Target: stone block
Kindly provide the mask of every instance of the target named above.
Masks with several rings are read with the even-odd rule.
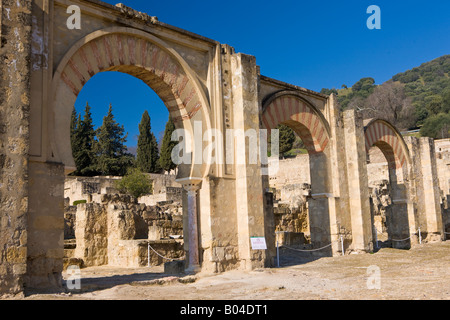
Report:
[[[173,275],[178,274],[183,274],[185,270],[185,261],[183,260],[174,260],[176,261],[172,261],[164,263],[164,273]]]

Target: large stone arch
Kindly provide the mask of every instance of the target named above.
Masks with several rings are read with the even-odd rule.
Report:
[[[395,127],[386,120],[378,119],[370,119],[364,127],[365,141],[365,146],[367,155],[371,147],[375,146],[379,148],[385,157],[388,164],[389,181],[391,190],[392,204],[387,214],[386,221],[388,240],[394,247],[403,248],[408,248],[412,245],[409,237],[411,233],[411,226],[414,225],[414,206],[411,201],[413,192],[410,180],[411,159],[410,158],[408,147],[401,134]],[[374,239],[378,238],[374,234],[382,232],[373,227]],[[398,241],[405,239],[404,241]]]
[[[73,170],[74,164],[71,152],[70,143],[69,125],[70,113],[77,97],[86,82],[97,73],[107,71],[116,71],[126,73],[142,80],[153,89],[164,102],[175,124],[176,128],[185,130],[192,138],[190,147],[192,152],[191,159],[195,159],[195,152],[203,152],[194,148],[194,122],[202,122],[202,132],[211,128],[209,112],[209,102],[195,74],[181,56],[165,42],[151,34],[127,27],[113,27],[96,31],[86,36],[70,48],[59,63],[52,80],[53,100],[51,111],[49,131],[51,150],[53,160],[63,163],[66,168],[66,172]],[[179,169],[178,178],[200,180],[206,175],[209,169],[210,161],[199,163],[182,164]]]
[[[388,162],[389,168],[402,168],[406,163],[410,163],[410,160],[408,148],[400,132],[391,124],[385,120],[377,119],[372,119],[366,124],[364,129],[365,135],[366,151],[369,152],[369,149],[374,145],[378,146],[385,156]]]
[[[329,197],[332,198],[332,189],[330,161],[330,147],[327,148],[331,137],[329,125],[322,113],[299,93],[295,91],[287,90],[278,92],[270,96],[263,100],[262,118],[262,128],[269,131],[276,128],[280,124],[286,125],[293,129],[300,137],[303,141],[309,154],[310,163],[311,191],[311,195],[308,199],[309,219],[312,245],[317,248],[329,245],[331,241]],[[321,252],[325,255],[331,255],[333,250],[330,248]]]
[[[263,102],[263,111],[262,118],[263,128],[270,130],[275,128],[280,124],[285,124],[292,128],[302,139],[310,154],[323,152],[328,144],[330,137],[330,131],[328,123],[321,113],[321,112],[297,93],[292,91],[281,91],[271,96]]]
[[[184,194],[183,221],[187,267],[191,270],[197,270],[200,266],[198,215],[198,191],[204,178],[208,173],[211,161],[202,157],[201,161],[193,162],[197,154],[202,155],[207,141],[195,144],[194,133],[202,135],[210,126],[209,102],[196,74],[176,51],[168,44],[149,33],[126,27],[111,27],[90,33],[73,44],[57,64],[49,83],[48,110],[44,145],[46,152],[42,158],[33,162],[30,171],[31,181],[39,181],[39,187],[31,182],[29,187],[31,208],[28,220],[27,286],[31,287],[60,286],[63,255],[63,206],[64,174],[73,171],[74,167],[70,139],[70,114],[79,93],[87,81],[97,73],[105,71],[116,71],[129,74],[142,80],[154,90],[164,102],[177,128],[182,129],[192,138],[185,151],[190,155],[190,162],[179,165],[177,178],[186,190]]]

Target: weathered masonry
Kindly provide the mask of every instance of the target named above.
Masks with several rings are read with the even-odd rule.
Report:
[[[384,121],[376,120],[364,124],[360,115],[354,111],[339,112],[333,96],[327,96],[260,75],[255,57],[236,52],[229,46],[160,22],[156,18],[120,5],[114,6],[95,0],[0,0],[0,142],[0,294],[17,294],[27,288],[42,289],[60,288],[63,264],[64,204],[64,176],[75,168],[70,147],[69,125],[72,107],[84,84],[97,73],[105,71],[119,71],[137,77],[150,86],[163,100],[178,128],[191,132],[198,130],[203,133],[214,128],[223,133],[226,129],[249,130],[273,129],[281,123],[291,126],[301,137],[309,150],[312,194],[308,201],[311,221],[311,240],[314,247],[333,243],[326,255],[340,254],[339,237],[344,236],[346,250],[368,252],[373,248],[373,230],[371,221],[366,161],[369,148],[374,145],[380,148],[389,162],[391,184],[395,191],[394,200],[398,213],[392,237],[414,236],[411,241],[416,241],[418,227],[432,240],[442,240],[443,228],[433,141],[428,139],[403,139],[396,128]],[[259,158],[256,163],[250,161],[227,163],[197,161],[180,166],[177,181],[184,186],[183,199],[184,238],[188,270],[193,271],[221,272],[232,269],[250,269],[273,265],[274,222],[269,208],[268,177],[262,174],[263,167]],[[81,10],[81,29],[68,30],[68,5],[77,5]],[[235,139],[229,148],[249,161],[248,144],[237,143]],[[250,237],[266,237],[268,250],[252,250]],[[209,142],[203,140],[201,150],[193,149],[191,159],[202,159],[203,151],[209,147]],[[225,141],[214,139],[213,148],[217,153],[226,147]]]

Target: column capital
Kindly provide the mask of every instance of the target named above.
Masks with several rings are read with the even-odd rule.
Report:
[[[187,191],[189,195],[189,193],[194,193],[194,194],[200,189],[200,185],[202,180],[201,178],[183,178],[185,179],[181,179],[175,180],[182,185],[183,189]]]
[[[184,184],[182,185],[183,189],[187,191],[188,195],[196,195],[198,190],[200,189],[200,186],[197,184]]]

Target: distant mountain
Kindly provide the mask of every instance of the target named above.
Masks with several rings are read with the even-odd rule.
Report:
[[[136,156],[137,152],[137,147],[135,146],[127,146],[127,152],[133,155],[134,156]]]

